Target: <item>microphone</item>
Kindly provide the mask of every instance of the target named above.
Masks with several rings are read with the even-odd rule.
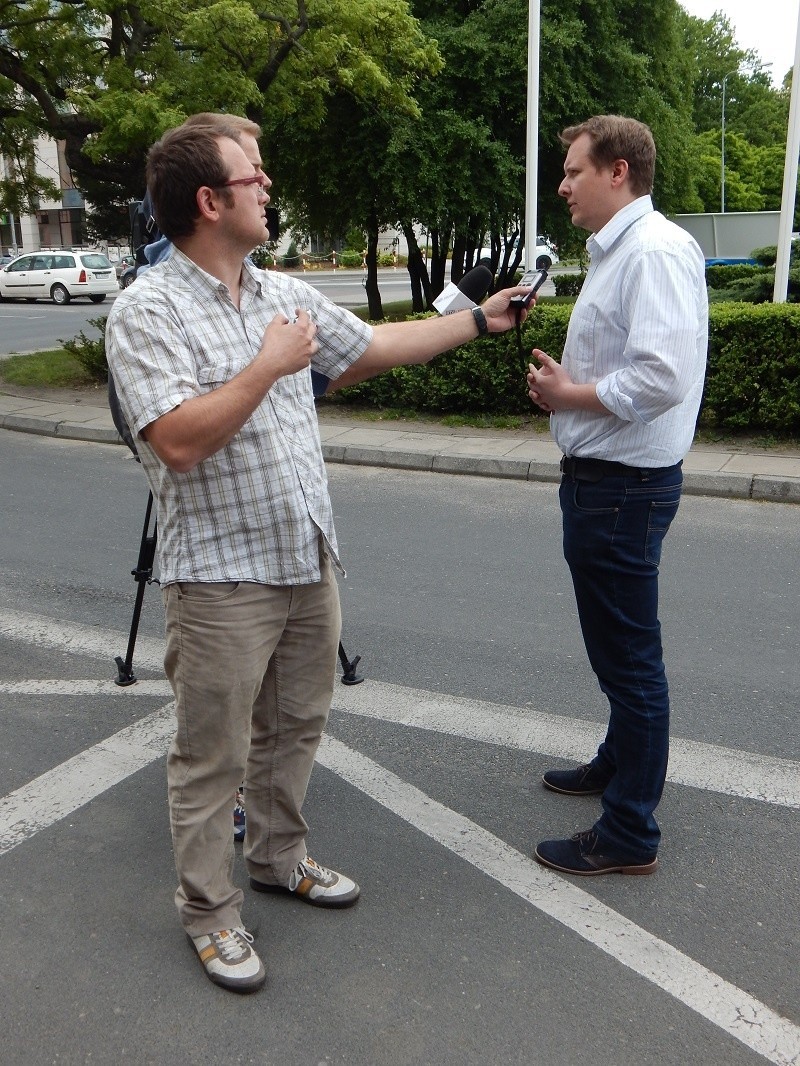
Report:
[[[433,305],[439,314],[443,315],[473,308],[482,300],[493,283],[494,275],[488,267],[482,264],[478,264],[464,275],[457,286],[451,282],[445,287],[440,295],[433,301]]]

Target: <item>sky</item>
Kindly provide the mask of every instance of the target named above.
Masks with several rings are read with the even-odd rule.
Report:
[[[727,17],[733,28],[737,44],[743,49],[755,49],[764,63],[773,62],[770,73],[775,86],[781,85],[784,76],[794,64],[798,22],[798,7],[800,0],[679,0],[681,6],[693,16],[708,19],[718,10]]]

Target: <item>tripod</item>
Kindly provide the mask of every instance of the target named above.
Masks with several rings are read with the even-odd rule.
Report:
[[[145,589],[148,584],[159,583],[152,575],[157,541],[157,519],[152,516],[153,496],[149,491],[137,564],[131,572],[137,586],[131,625],[125,658],[115,656],[118,675],[114,683],[123,688],[135,684],[137,679],[133,671],[133,659]],[[120,435],[133,453],[136,460],[141,462],[130,430],[120,408],[113,379],[110,373],[108,383],[109,403],[113,421]],[[349,659],[340,639],[338,647],[338,656],[343,671],[340,681],[346,685],[357,685],[365,678],[356,672],[361,655]]]

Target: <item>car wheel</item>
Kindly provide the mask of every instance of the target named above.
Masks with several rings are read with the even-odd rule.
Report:
[[[122,287],[125,288],[129,287],[136,280],[136,276],[134,272],[128,274],[123,276],[122,283]]]
[[[67,289],[62,284],[57,284],[52,287],[50,295],[54,303],[61,305],[65,305],[69,303],[71,298]]]
[[[97,304],[104,302],[105,298],[105,294],[97,294],[93,295],[90,295],[89,299],[92,303]]]
[[[550,257],[545,254],[539,255],[536,260],[536,268],[541,270],[542,269],[549,271],[552,265],[552,261]]]

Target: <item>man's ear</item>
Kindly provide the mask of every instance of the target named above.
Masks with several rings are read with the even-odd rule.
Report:
[[[611,177],[613,186],[618,187],[624,183],[628,175],[629,168],[626,160],[622,159],[615,159],[612,165],[612,173]]]
[[[215,190],[207,186],[203,186],[196,192],[196,201],[200,215],[199,217],[211,219],[216,221],[219,217],[219,210],[216,201],[216,195]]]

